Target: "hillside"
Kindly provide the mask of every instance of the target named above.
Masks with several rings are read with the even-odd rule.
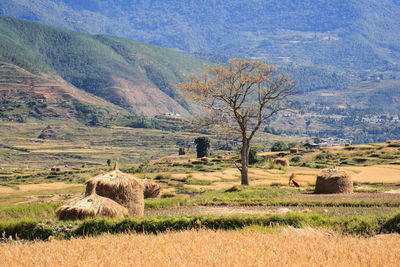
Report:
[[[92,101],[93,95],[103,99],[108,102],[137,114],[154,115],[170,112],[188,115],[189,106],[180,96],[174,85],[180,81],[185,73],[203,67],[203,62],[179,52],[146,44],[140,42],[103,35],[92,35],[64,30],[53,27],[7,17],[0,17],[0,40],[2,44],[0,48],[0,60],[17,66],[27,73],[41,79],[44,72],[59,81],[64,80],[65,90],[79,92],[80,96],[77,101],[81,103]],[[3,84],[12,83],[11,79],[19,79],[11,76],[2,76]],[[62,98],[60,92],[52,90],[52,94],[57,94]],[[38,90],[31,90],[31,93],[37,94]],[[85,94],[76,88],[83,90]]]
[[[8,121],[25,122],[30,118],[42,119],[47,118],[53,118],[76,119],[85,123],[95,126],[101,122],[108,121],[113,117],[119,117],[119,115],[128,116],[127,112],[120,108],[100,98],[87,93],[72,86],[56,75],[41,73],[43,72],[32,73],[12,64],[0,61],[0,117]]]
[[[57,28],[8,17],[0,17],[0,102],[0,119],[8,121],[24,122],[31,118],[44,120],[48,118],[72,118],[91,126],[115,124],[135,127],[180,129],[182,125],[160,118],[146,118],[141,115],[152,116],[167,113],[177,113],[187,116],[193,112],[193,107],[189,105],[175,86],[189,73],[194,73],[205,66],[205,62],[180,52],[135,41],[106,35],[91,35]],[[400,108],[399,101],[400,83],[391,70],[379,74],[374,71],[357,72],[353,71],[344,72],[313,66],[280,66],[280,70],[288,72],[296,83],[299,94],[293,100],[292,110],[287,113],[282,113],[271,120],[271,126],[280,133],[326,137],[334,136],[351,140],[358,143],[380,141],[398,138]],[[203,54],[204,59],[213,54]]]
[[[104,33],[131,38],[166,47],[176,48],[192,52],[203,52],[233,56],[250,56],[267,59],[282,64],[296,64],[320,66],[337,69],[366,70],[373,69],[399,71],[400,55],[400,3],[395,0],[367,0],[362,2],[353,0],[283,0],[279,1],[267,0],[253,0],[244,2],[239,0],[225,1],[154,1],[92,0],[88,1],[18,0],[3,0],[0,4],[0,14],[27,19],[70,29],[92,33]]]

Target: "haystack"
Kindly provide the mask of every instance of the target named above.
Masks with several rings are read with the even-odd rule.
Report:
[[[350,177],[347,173],[337,168],[333,168],[323,172],[317,176],[316,184],[315,189],[315,193],[353,193],[353,182]]]
[[[278,158],[274,160],[274,164],[280,165],[284,167],[288,167],[289,165],[289,161],[285,158]]]
[[[80,200],[76,200],[68,204],[62,206],[56,209],[56,214],[60,220],[72,220],[83,219],[88,217],[101,216],[106,216],[112,218],[121,218],[129,216],[128,210],[111,199],[99,196],[93,192],[84,198]]]
[[[161,192],[161,188],[160,185],[151,180],[146,180],[144,183],[144,198],[155,198],[159,196]]]
[[[113,171],[105,174],[99,175],[90,179],[86,183],[86,195],[94,188],[97,195],[109,198],[113,200],[123,206],[127,208],[130,216],[142,216],[144,213],[144,186],[142,182],[138,179],[131,175],[119,171],[118,167],[118,163],[116,163]]]

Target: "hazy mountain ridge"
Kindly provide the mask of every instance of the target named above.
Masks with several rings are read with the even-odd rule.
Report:
[[[374,68],[385,70],[398,70],[400,54],[400,2],[392,0],[370,0],[364,1],[326,0],[322,1],[310,0],[301,1],[297,0],[256,0],[243,2],[239,0],[225,1],[166,1],[156,0],[150,1],[98,0],[82,1],[20,0],[4,0],[0,7],[1,14],[19,17],[76,30],[93,33],[106,33],[135,39],[166,47],[171,47],[193,52],[209,52],[232,56],[253,56],[270,60],[282,64],[298,64],[313,65],[341,69],[364,70]]]

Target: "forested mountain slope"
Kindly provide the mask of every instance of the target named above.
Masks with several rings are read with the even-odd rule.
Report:
[[[69,83],[69,90],[74,87],[83,90],[75,101],[82,102],[87,100],[84,96],[88,98],[96,96],[114,105],[138,114],[155,115],[169,112],[187,115],[190,108],[175,87],[176,83],[180,82],[184,74],[203,67],[203,62],[185,54],[169,49],[154,46],[131,40],[103,35],[92,35],[65,30],[49,26],[8,17],[0,17],[0,61],[19,67],[15,73],[17,77],[20,69],[40,78],[44,72],[52,77],[59,76],[58,81],[63,80],[65,84]],[[3,70],[2,77],[3,84],[12,83],[10,79],[16,79],[11,74],[6,76],[6,70]],[[61,93],[56,90],[53,94],[59,94],[61,99]],[[9,87],[11,91],[15,89],[14,85]],[[3,68],[11,66],[3,63]]]
[[[182,1],[174,0],[170,1],[156,0],[149,1],[137,0],[88,0],[84,1],[72,0],[3,0],[0,4],[0,14],[22,18],[85,32],[111,34],[135,39],[166,47],[177,48],[192,52],[208,52],[231,56],[251,56],[263,58],[282,64],[291,64],[314,65],[338,69],[365,70],[375,69],[399,71],[400,51],[400,2],[396,0],[280,0]]]

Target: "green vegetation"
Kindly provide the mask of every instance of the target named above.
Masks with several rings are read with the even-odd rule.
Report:
[[[167,231],[174,231],[205,228],[211,229],[236,230],[256,225],[265,227],[290,226],[297,228],[308,227],[323,227],[345,233],[364,235],[372,235],[380,233],[396,232],[400,232],[398,224],[400,214],[393,217],[381,216],[382,217],[375,216],[371,217],[355,216],[350,218],[338,217],[328,215],[308,214],[299,214],[293,213],[285,215],[245,215],[223,216],[163,216],[135,218],[128,218],[120,220],[100,219],[89,219],[79,222],[75,222],[74,228],[68,228],[61,225],[46,225],[42,224],[37,221],[25,221],[6,223],[0,223],[0,230],[6,237],[21,238],[30,240],[37,239],[45,240],[52,236],[59,238],[67,238],[73,236],[93,236],[105,233],[111,233],[116,234],[129,232],[146,233],[159,233]]]
[[[195,141],[197,154],[197,158],[200,158],[209,156],[210,143],[210,139],[207,137],[199,137],[195,139]]]
[[[278,2],[266,1],[249,1],[245,6],[238,0],[221,3],[209,3],[172,1],[166,2],[158,0],[151,5],[142,3],[93,1],[60,3],[55,3],[45,0],[38,2],[13,0],[3,4],[3,14],[38,21],[47,22],[51,21],[60,26],[85,32],[106,32],[114,35],[137,39],[167,47],[172,47],[187,51],[196,51],[204,58],[220,62],[227,59],[225,55],[242,55],[266,58],[279,64],[311,65],[342,69],[367,70],[396,68],[394,62],[398,62],[399,31],[396,22],[399,7],[395,2],[387,0],[383,1],[369,0],[361,4],[356,1],[330,0],[319,1],[307,0],[303,1],[291,0],[283,0]],[[57,14],[64,14],[68,18],[80,18],[80,20],[67,19]],[[89,10],[91,17],[84,16]],[[303,72],[302,68],[295,72]],[[309,81],[305,78],[305,85]],[[113,10],[111,15],[108,10]]]
[[[258,151],[257,147],[252,146],[251,148],[250,146],[249,155],[249,165],[252,165],[257,163],[261,161],[262,159],[257,155]]]
[[[289,149],[287,145],[283,142],[281,141],[277,141],[279,142],[276,142],[272,145],[271,150],[271,151],[275,152],[280,151],[287,151]]]
[[[143,128],[167,129],[179,131],[186,128],[180,123],[174,124],[175,117],[151,118],[141,116],[168,113],[176,113],[186,116],[194,110],[183,97],[175,85],[203,67],[205,63],[188,55],[176,51],[121,38],[103,35],[89,35],[7,17],[0,17],[0,38],[2,45],[0,49],[0,75],[4,80],[0,89],[0,120],[24,123],[34,119],[45,121],[62,117],[73,118],[88,126],[101,127],[115,125]],[[293,99],[292,104],[293,113],[271,119],[271,126],[264,127],[266,132],[275,134],[302,135],[351,139],[353,143],[383,142],[398,137],[399,124],[393,119],[400,110],[395,97],[399,87],[398,77],[399,70],[386,62],[395,52],[381,58],[381,51],[387,51],[387,46],[383,49],[372,38],[367,45],[362,37],[348,43],[343,39],[356,37],[352,34],[317,33],[313,34],[309,32],[293,36],[285,29],[282,38],[273,31],[263,32],[267,35],[273,32],[272,36],[263,36],[268,41],[254,40],[262,51],[253,56],[271,59],[281,65],[279,71],[288,72],[297,85],[296,90],[303,93]],[[310,57],[303,57],[310,50],[327,49],[339,55],[322,58],[326,53],[311,53],[318,57],[310,63]],[[348,6],[339,1],[334,2],[352,14],[357,10],[366,8],[353,3]],[[311,9],[315,14],[314,5],[301,6],[288,0],[287,4],[296,9]],[[321,12],[336,14],[337,10],[326,2]],[[219,7],[237,13],[235,6],[225,4]],[[306,28],[313,19],[301,17]],[[396,47],[397,43],[388,38],[389,47]],[[286,65],[296,58],[296,67]],[[349,58],[355,58],[361,62],[347,62]],[[304,59],[307,66],[298,66]],[[33,4],[26,1],[25,6],[29,8]],[[254,33],[245,36],[247,42]],[[330,62],[345,57],[336,64]],[[148,97],[135,97],[142,93]],[[392,29],[387,36],[394,36]],[[274,54],[266,55],[264,51],[269,51]],[[320,69],[328,65],[330,70]],[[70,83],[80,89],[71,88]],[[168,34],[168,41],[174,39]],[[184,44],[180,39],[177,45]],[[269,13],[270,9],[261,11]],[[342,46],[349,48],[343,51]],[[346,61],[345,66],[339,66]],[[283,3],[283,10],[287,9]],[[193,45],[192,41],[186,45]]]
[[[28,205],[24,204],[15,205],[9,206],[2,206],[0,209],[0,220],[5,221],[12,220],[10,221],[28,220],[32,220],[55,219],[55,214],[54,209],[62,205],[61,203],[33,203]]]
[[[185,74],[203,66],[203,62],[188,55],[176,51],[125,39],[103,35],[92,35],[70,31],[17,19],[0,16],[0,38],[2,45],[0,49],[0,61],[7,62],[26,70],[11,71],[9,66],[0,74],[7,84],[16,84],[20,87],[25,84],[38,86],[43,83],[59,83],[61,88],[69,86],[53,74],[55,73],[63,79],[78,88],[91,94],[89,95],[79,91],[75,94],[70,94],[68,88],[65,93],[56,88],[47,88],[53,99],[48,99],[34,90],[27,92],[26,99],[19,95],[16,88],[7,99],[0,98],[1,103],[0,116],[9,120],[24,122],[30,117],[42,119],[43,117],[61,115],[51,108],[53,106],[67,110],[70,115],[84,121],[91,126],[97,126],[104,125],[104,121],[109,123],[122,115],[127,116],[127,112],[109,104],[112,103],[131,112],[150,115],[171,112],[187,115],[188,104],[183,99],[175,87],[183,78]],[[135,99],[132,87],[139,92],[153,88],[147,98]],[[141,122],[132,118],[132,125],[138,127],[144,126],[154,128],[154,122]],[[109,103],[96,99],[92,95],[105,99]],[[52,74],[46,78],[41,72]],[[59,98],[59,103],[53,98]]]

